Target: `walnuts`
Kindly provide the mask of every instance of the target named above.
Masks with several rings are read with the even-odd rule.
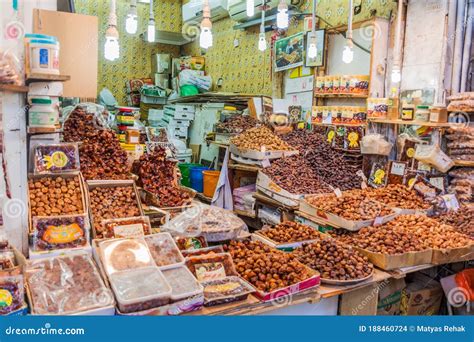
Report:
[[[65,178],[59,176],[55,177],[45,177],[34,179],[29,179],[28,183],[29,191],[29,196],[31,212],[31,216],[49,216],[68,215],[81,214],[85,211],[83,203],[79,177]]]
[[[293,255],[282,252],[272,248],[257,241],[232,241],[227,247],[234,261],[238,274],[261,291],[270,292],[292,285],[305,280],[311,277],[311,275],[307,268],[296,259]]]

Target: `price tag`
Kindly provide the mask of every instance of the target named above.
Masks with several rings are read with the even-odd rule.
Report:
[[[334,191],[335,195],[339,198],[343,198],[341,197],[343,196],[341,190],[338,188],[334,189]]]
[[[361,189],[366,189],[368,187],[367,184],[367,179],[365,175],[362,170],[358,170],[360,171],[357,171],[356,175],[357,175],[362,178],[361,187]]]
[[[459,203],[455,195],[451,194],[449,194],[441,196],[446,205],[446,207],[448,210],[449,211],[456,211],[460,208]]]
[[[390,172],[392,174],[400,176],[403,176],[405,173],[406,164],[404,163],[402,163],[392,162],[392,166]]]
[[[379,226],[383,224],[383,218],[381,217],[376,217],[373,224],[375,226]]]
[[[268,158],[265,158],[262,162],[262,167],[265,168],[269,167],[271,166],[270,162]]]
[[[444,186],[444,178],[442,177],[433,177],[429,179],[430,184],[444,192],[445,191]]]

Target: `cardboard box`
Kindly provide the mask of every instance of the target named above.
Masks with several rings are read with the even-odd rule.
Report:
[[[396,279],[392,278],[383,282],[382,282],[379,288],[379,293],[377,309],[377,315],[400,315],[400,311],[401,299],[402,292],[406,285],[404,279]],[[383,286],[382,284],[387,284]]]
[[[408,315],[412,316],[415,315],[426,316],[437,315],[440,307],[443,296],[443,291],[439,282],[420,273],[416,273],[412,280],[402,292],[401,301],[401,315]]]

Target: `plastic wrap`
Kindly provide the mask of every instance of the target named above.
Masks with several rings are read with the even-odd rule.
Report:
[[[212,255],[217,254],[224,253],[224,250],[221,244],[216,246],[208,247],[200,249],[192,250],[186,250],[182,251],[182,255],[186,258],[190,258],[190,257],[206,255],[210,254]]]
[[[199,204],[185,211],[166,224],[163,229],[173,232],[179,235],[202,235],[210,242],[215,242],[229,240],[237,238],[242,231],[249,231],[244,221],[235,215],[231,211],[220,208]]]
[[[16,266],[16,261],[15,254],[11,251],[1,251],[0,254],[0,270],[5,270],[10,269]]]
[[[233,275],[237,275],[233,261],[231,255],[227,253],[223,253],[219,254],[210,254],[198,256],[189,257],[186,261],[186,265],[189,269],[196,277],[200,281],[204,281],[218,279]]]
[[[14,311],[19,309],[23,306],[24,302],[24,282],[23,277],[20,273],[20,275],[14,275],[0,278],[0,315],[6,315]]]
[[[169,135],[167,129],[162,127],[154,128],[156,127],[146,127],[146,131],[147,137],[149,142],[155,142],[168,143],[170,139],[169,140]]]
[[[99,243],[100,255],[102,262],[107,273],[110,275],[116,272],[134,269],[151,266],[155,266],[154,262],[144,238],[135,238],[133,239],[119,239],[103,241]]]
[[[87,216],[61,216],[59,217],[33,217],[33,231],[32,250],[39,251],[54,250],[79,247],[87,245],[88,241],[89,241],[90,229],[89,221]]]
[[[172,291],[171,298],[172,301],[176,301],[203,293],[203,288],[198,282],[191,272],[185,266],[181,266],[176,268],[165,270],[164,269],[163,274],[168,283],[171,287]]]
[[[246,282],[236,276],[229,277],[207,281],[201,283],[204,288],[204,306],[212,306],[246,299],[250,293],[255,292],[254,288]]]
[[[136,217],[113,219],[103,220],[101,227],[104,229],[100,231],[96,231],[96,238],[102,239],[103,238],[132,238],[141,237],[152,233],[150,220],[148,216],[140,216]]]
[[[32,261],[27,265],[25,273],[32,299],[31,308],[32,313],[42,315],[64,315],[76,313],[109,306],[114,304],[112,293],[105,285],[99,273],[90,256],[84,253],[77,253],[66,256],[62,256],[39,260]]]
[[[178,264],[184,264],[184,259],[175,242],[169,233],[157,233],[159,234],[150,235],[144,238],[147,244],[153,258],[157,266],[163,269],[174,267]]]
[[[127,313],[146,310],[152,308],[164,305],[169,303],[170,298],[172,291],[170,286],[165,279],[163,275],[157,267],[154,266],[121,272],[114,273],[109,278],[111,286],[115,294],[118,304],[119,310],[123,313]]]
[[[195,237],[177,237],[175,240],[178,247],[181,251],[188,250],[186,251],[197,250],[204,248],[208,246],[206,239],[202,236],[197,236]]]
[[[36,145],[34,152],[34,170],[35,174],[60,173],[67,172],[80,171],[80,166],[78,144],[76,143],[66,143],[62,144]]]
[[[368,134],[362,138],[360,146],[362,154],[368,154],[383,155],[388,156],[392,149],[393,145],[387,141],[382,135],[378,134]]]

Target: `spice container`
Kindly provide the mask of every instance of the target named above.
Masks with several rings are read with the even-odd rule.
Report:
[[[109,277],[111,286],[116,297],[119,310],[123,313],[127,313],[141,311],[156,307],[165,305],[169,303],[172,290],[170,286],[161,272],[157,267],[154,266],[114,273]]]
[[[59,144],[37,145],[34,152],[35,166],[34,170],[35,174],[52,173],[80,171],[80,167],[78,145],[75,143],[62,143],[64,144]]]
[[[99,242],[100,256],[106,272],[110,275],[116,272],[152,266],[156,266],[154,262],[144,238],[137,238],[135,239],[118,239]]]
[[[56,106],[52,104],[52,100],[44,98],[33,98],[31,101],[32,104],[28,111],[28,116],[29,118],[28,123],[29,127],[56,128],[59,124],[59,112]]]
[[[414,117],[415,106],[411,104],[407,104],[405,103],[402,108],[401,119],[405,121],[411,121],[415,118]]]
[[[179,267],[166,270],[163,271],[163,274],[166,280],[171,287],[172,291],[171,296],[171,301],[177,301],[203,293],[203,286],[200,284],[189,270],[189,269],[184,266],[179,266]]]
[[[90,229],[88,217],[86,216],[79,215],[77,216],[48,217],[33,217],[32,251],[44,251],[87,246],[89,239],[89,233]]]
[[[175,242],[169,233],[160,233],[152,235],[144,237],[153,258],[157,266],[162,270],[171,268],[184,263],[184,259]]]
[[[424,122],[428,122],[430,119],[430,113],[429,106],[417,106],[416,113],[415,111],[414,117],[415,121]]]
[[[249,284],[237,276],[232,276],[221,279],[209,280],[201,283],[204,288],[204,306],[213,306],[247,299],[249,294],[255,292],[255,289]]]

